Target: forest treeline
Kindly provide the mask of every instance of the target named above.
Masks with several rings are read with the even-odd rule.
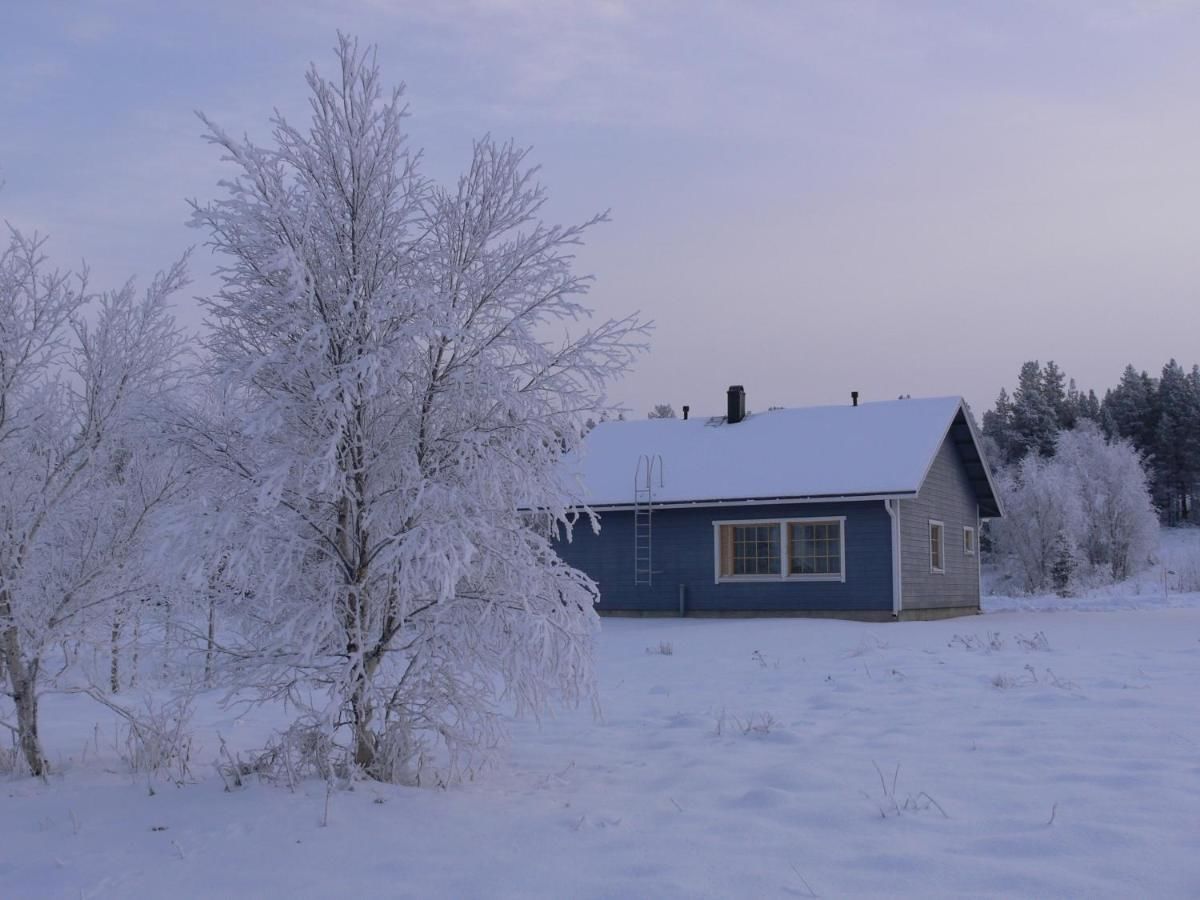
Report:
[[[1167,525],[1198,521],[1194,501],[1200,481],[1200,366],[1194,364],[1189,372],[1172,358],[1156,377],[1127,365],[1118,384],[1099,397],[1094,390],[1083,391],[1053,362],[1028,361],[1022,365],[1014,392],[1002,389],[992,409],[984,413],[981,426],[994,465],[1014,466],[1032,452],[1046,458],[1054,455],[1059,434],[1076,429],[1082,422],[1093,421],[1107,437],[1127,439],[1142,456],[1156,506]]]

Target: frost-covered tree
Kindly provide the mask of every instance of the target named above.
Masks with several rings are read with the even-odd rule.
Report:
[[[677,417],[675,410],[670,404],[656,404],[652,410],[646,416],[651,419],[673,419]]]
[[[1127,439],[1107,440],[1096,424],[1088,422],[1075,430],[1062,433],[1058,439],[1055,463],[1063,469],[1062,479],[1075,483],[1083,514],[1075,542],[1091,566],[1102,570],[1110,580],[1121,581],[1149,563],[1158,541],[1158,518],[1152,502],[1148,477],[1139,454]]]
[[[1031,452],[1017,464],[1002,472],[997,482],[1005,512],[1004,517],[989,523],[996,551],[1012,558],[1025,590],[1035,592],[1053,587],[1062,588],[1063,573],[1073,571],[1080,556],[1078,537],[1084,529],[1084,514],[1078,484],[1061,463]]]
[[[212,376],[230,400],[226,412],[195,415],[179,427],[223,505],[209,510],[208,549],[198,552],[243,606],[241,643],[225,648],[240,677],[299,704],[315,727],[346,743],[356,765],[375,778],[410,778],[426,750],[449,750],[451,764],[469,765],[498,738],[497,704],[510,700],[519,711],[538,710],[554,698],[576,701],[591,694],[595,585],[559,560],[553,542],[578,497],[559,467],[560,455],[580,442],[585,417],[602,413],[606,382],[625,371],[642,346],[646,328],[632,317],[583,328],[588,279],[571,271],[572,249],[601,215],[579,226],[548,226],[540,218],[545,196],[521,149],[479,140],[466,174],[449,190],[430,184],[406,143],[401,89],[385,93],[373,53],[342,37],[334,79],[308,72],[312,120],[303,129],[276,115],[270,147],[236,139],[206,119],[210,137],[236,169],[223,198],[194,208],[194,219],[224,261],[222,289],[206,301]]]
[[[1157,541],[1158,525],[1142,457],[1127,439],[1108,440],[1095,423],[1086,422],[1079,428],[1059,434],[1053,458],[1031,454],[1003,473],[999,481],[1006,517],[991,524],[995,550],[1012,561],[1027,590],[1066,589],[1077,579],[1094,579],[1108,582],[1125,579],[1148,564]]]
[[[130,282],[118,291],[97,296],[88,293],[85,281],[51,269],[44,253],[44,239],[10,231],[8,246],[0,255],[0,676],[14,708],[18,741],[27,766],[37,776],[48,770],[38,733],[38,699],[46,683],[45,653],[59,641],[97,635],[97,622],[110,623],[116,605],[141,588],[148,570],[139,563],[153,515],[169,497],[180,473],[155,443],[152,411],[173,385],[181,344],[166,303],[184,281],[183,261],[157,277],[140,297]]]

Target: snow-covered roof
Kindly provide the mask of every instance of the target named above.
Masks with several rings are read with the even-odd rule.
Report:
[[[603,422],[589,432],[582,452],[568,455],[569,470],[580,478],[588,504],[594,507],[629,506],[634,502],[635,473],[642,457],[662,457],[662,484],[656,472],[653,485],[653,504],[721,502],[786,498],[913,496],[919,489],[940,446],[955,425],[955,443],[970,450],[963,455],[987,516],[995,495],[961,397],[939,397],[757,412],[732,425],[721,417]]]

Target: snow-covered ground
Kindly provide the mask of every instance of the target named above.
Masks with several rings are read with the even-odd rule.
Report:
[[[450,791],[365,784],[329,795],[318,781],[296,790],[253,783],[230,794],[212,767],[219,734],[233,750],[259,747],[283,720],[281,710],[222,709],[214,695],[197,704],[191,782],[181,786],[132,775],[121,765],[112,717],[86,696],[47,696],[42,736],[58,772],[47,782],[0,776],[0,898],[183,897],[717,897],[980,896],[1197,897],[1200,887],[1200,529],[1163,532],[1162,565],[1129,582],[1076,597],[986,597],[984,616],[925,623],[873,624],[818,620],[605,620],[598,646],[602,719],[584,709],[513,724],[511,746],[501,765]]]
[[[121,774],[109,725],[96,726],[98,707],[83,696],[47,698],[45,738],[61,772],[46,785],[26,778],[0,782],[0,897],[368,896],[465,897],[1006,896],[1179,897],[1200,895],[1200,693],[1200,596],[1183,608],[1077,612],[1007,612],[941,622],[880,625],[818,620],[606,620],[600,644],[603,720],[582,711],[515,725],[507,763],[470,784],[446,791],[365,784],[329,798],[319,782],[296,791],[254,784],[232,794],[202,761],[214,752],[209,736],[219,731],[234,746],[256,746],[269,724],[263,712],[222,713],[212,701],[201,706],[193,762],[197,782],[178,787]]]

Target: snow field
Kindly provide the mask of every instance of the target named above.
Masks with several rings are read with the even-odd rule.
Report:
[[[283,717],[280,710],[222,711],[211,696],[198,709],[192,767],[197,782],[178,787],[120,773],[109,724],[95,725],[103,711],[85,697],[50,696],[45,703],[45,741],[61,773],[45,784],[28,779],[0,781],[0,894],[6,897],[290,896],[510,897],[985,896],[1186,897],[1200,893],[1200,735],[1195,682],[1200,669],[1200,608],[1091,612],[1009,612],[939,622],[880,625],[818,620],[605,620],[599,644],[602,720],[582,710],[514,724],[508,762],[471,783],[445,791],[363,783],[329,796],[319,781],[296,790],[253,784],[228,794],[209,765],[218,732],[234,747],[256,747]]]

